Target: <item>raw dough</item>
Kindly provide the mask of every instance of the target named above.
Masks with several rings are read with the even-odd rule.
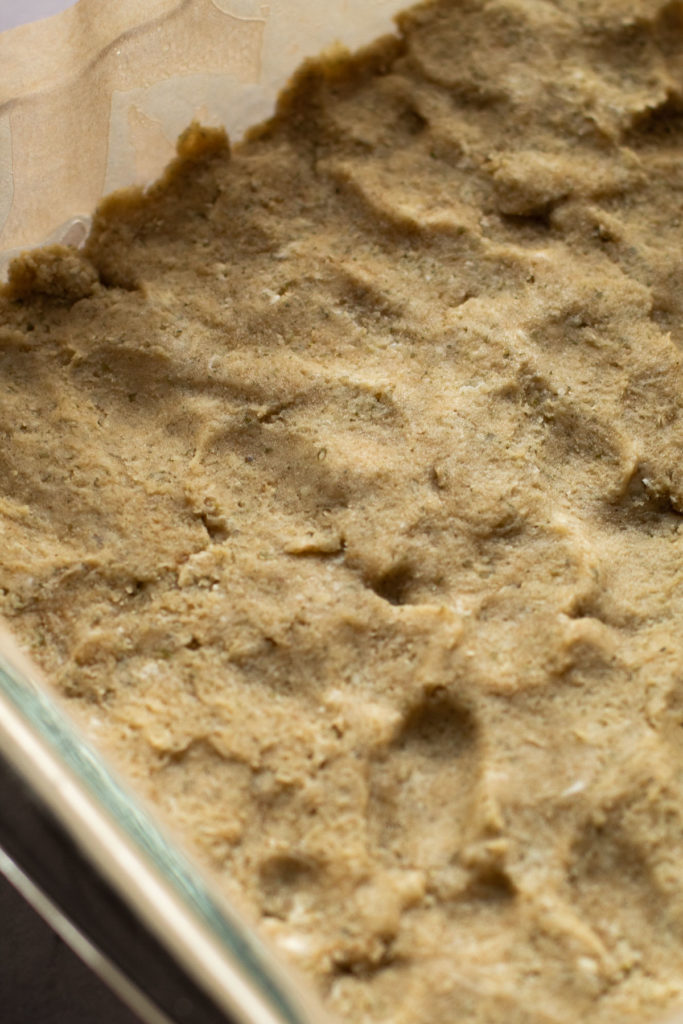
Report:
[[[443,0],[403,16],[400,33],[353,59],[335,53],[302,71],[274,118],[231,155],[223,135],[193,127],[181,141],[179,159],[147,194],[130,190],[103,202],[84,252],[50,249],[18,259],[0,308],[0,451],[1,609],[94,738],[170,819],[279,946],[313,978],[329,1007],[353,1024],[537,1024],[649,1020],[683,996],[683,445],[682,396],[683,5],[675,0]]]

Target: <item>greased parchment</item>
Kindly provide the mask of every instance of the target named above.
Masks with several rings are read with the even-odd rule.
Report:
[[[83,0],[60,15],[0,33],[0,275],[15,252],[48,241],[80,244],[88,232],[89,216],[101,196],[116,189],[154,180],[174,153],[175,139],[193,118],[210,125],[224,124],[233,140],[271,112],[276,95],[302,60],[337,42],[353,48],[391,29],[391,15],[405,5],[401,0],[328,0],[324,4],[305,0],[161,0]]]

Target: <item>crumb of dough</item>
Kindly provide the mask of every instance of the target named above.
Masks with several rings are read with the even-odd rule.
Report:
[[[683,4],[653,0],[439,0],[402,15],[398,34],[353,57],[338,54],[306,66],[282,98],[277,114],[231,153],[224,134],[192,127],[163,179],[147,191],[120,192],[100,204],[86,249],[32,252],[15,263],[0,308],[0,608],[89,733],[168,819],[277,946],[311,978],[338,1017],[363,1024],[562,1024],[648,1021],[683,998],[683,287]]]
[[[6,295],[10,300],[27,300],[34,296],[49,296],[69,304],[92,294],[99,280],[97,272],[90,261],[82,253],[60,245],[55,245],[27,252],[13,260],[10,265]]]

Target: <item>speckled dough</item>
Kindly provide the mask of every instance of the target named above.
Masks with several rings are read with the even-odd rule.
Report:
[[[19,258],[0,304],[0,607],[89,733],[169,819],[284,953],[312,977],[330,1009],[353,1024],[562,1024],[649,1021],[683,997],[683,447],[682,393],[683,5],[675,0],[442,0],[403,16],[400,33],[353,59],[335,55],[302,71],[274,118],[231,154],[222,134],[193,128],[180,142],[178,159],[149,193],[125,192],[103,201],[83,253],[55,248]]]

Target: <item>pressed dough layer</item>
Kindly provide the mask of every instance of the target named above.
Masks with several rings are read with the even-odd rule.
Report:
[[[119,193],[102,203],[84,253],[53,248],[18,259],[0,306],[0,608],[83,724],[283,951],[313,979],[330,1009],[353,1024],[564,1024],[651,1020],[683,995],[683,441],[682,402],[683,4],[641,0],[467,0],[431,3],[402,17],[399,34],[352,60],[336,54],[302,72],[272,120],[232,154],[223,135],[194,128],[181,140],[178,159],[151,191]]]

